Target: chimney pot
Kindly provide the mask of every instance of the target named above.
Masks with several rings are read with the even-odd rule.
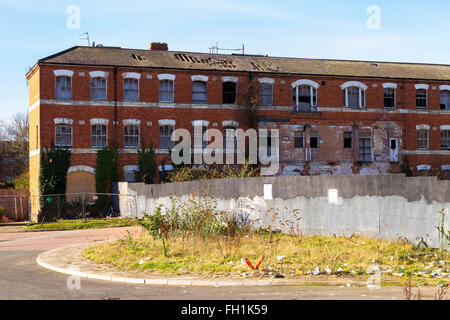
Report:
[[[168,44],[164,42],[151,42],[149,50],[154,51],[168,51]]]

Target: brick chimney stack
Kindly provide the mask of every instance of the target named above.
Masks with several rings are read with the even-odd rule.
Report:
[[[149,50],[154,51],[168,51],[168,44],[164,42],[151,42]]]

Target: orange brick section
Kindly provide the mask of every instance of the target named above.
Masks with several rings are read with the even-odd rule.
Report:
[[[383,79],[255,73],[220,71],[173,70],[144,68],[118,68],[116,74],[113,67],[76,66],[40,64],[29,74],[30,106],[36,105],[30,113],[30,152],[49,146],[55,135],[54,118],[66,118],[73,119],[73,149],[91,149],[91,127],[89,121],[93,118],[105,118],[109,120],[108,131],[108,141],[117,141],[118,148],[123,148],[124,130],[122,120],[130,118],[141,120],[140,132],[147,142],[151,140],[156,149],[159,144],[159,134],[158,119],[172,119],[176,121],[176,128],[192,129],[191,121],[196,120],[206,120],[210,122],[209,128],[222,129],[222,120],[239,120],[239,127],[245,129],[245,114],[241,106],[245,104],[245,96],[250,80],[258,89],[258,78],[274,78],[272,111],[261,106],[257,116],[268,118],[286,119],[289,125],[307,124],[320,127],[321,139],[328,139],[313,155],[316,161],[338,161],[346,159],[357,161],[357,147],[353,151],[342,150],[342,133],[329,131],[328,127],[343,126],[361,127],[369,126],[376,130],[378,125],[389,127],[393,123],[399,131],[398,135],[401,150],[417,150],[417,137],[416,124],[426,124],[430,126],[430,150],[439,152],[438,154],[408,155],[411,167],[427,163],[437,170],[443,165],[450,164],[449,153],[441,152],[440,126],[450,124],[450,113],[440,112],[440,95],[439,86],[445,83],[437,81],[412,81],[401,79]],[[318,106],[325,109],[317,113],[301,114],[292,114],[292,83],[300,79],[308,79],[317,82],[320,86],[318,90]],[[348,81],[359,81],[368,86],[366,93],[366,108],[375,112],[354,111],[343,112],[343,101],[341,85]],[[123,72],[137,72],[141,74],[139,85],[139,103],[155,103],[155,105],[143,107],[137,103],[114,107],[115,95],[119,104],[123,101]],[[55,98],[55,77],[53,71],[59,69],[73,70],[72,87],[72,99],[77,102],[53,102]],[[90,103],[90,71],[107,71],[107,100],[110,105]],[[174,105],[166,104],[156,105],[159,101],[158,86],[158,74],[176,74],[174,89]],[[204,75],[209,77],[207,84],[207,102],[210,107],[196,108],[192,104],[192,75]],[[237,106],[223,108],[222,103],[222,76],[233,76],[238,78],[237,89]],[[384,89],[382,84],[387,82],[392,82],[398,85],[396,92],[396,112],[384,111]],[[416,112],[416,91],[414,86],[419,83],[429,84],[428,109],[420,114]],[[281,159],[289,162],[306,160],[304,153],[294,151],[293,139],[287,143],[280,143],[282,154]],[[95,152],[78,153],[72,153],[71,164],[95,167]],[[30,156],[30,192],[34,195],[37,191],[39,156]],[[123,166],[137,164],[137,155],[135,151],[119,155],[119,175],[123,176]],[[157,154],[157,165],[164,159],[170,160],[168,154]],[[279,123],[268,127],[280,127]],[[407,110],[401,114],[398,109]]]

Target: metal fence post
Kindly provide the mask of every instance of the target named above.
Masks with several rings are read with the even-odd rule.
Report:
[[[83,222],[86,222],[85,211],[85,193],[82,193],[82,208]]]

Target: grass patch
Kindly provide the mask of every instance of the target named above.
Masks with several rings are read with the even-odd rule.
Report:
[[[269,276],[280,273],[287,277],[296,277],[313,274],[315,269],[319,268],[320,274],[329,275],[365,277],[370,266],[378,265],[383,277],[401,276],[410,277],[422,283],[426,283],[435,280],[443,274],[450,272],[450,261],[449,253],[431,249],[419,250],[409,243],[377,240],[358,237],[327,237],[323,236],[303,237],[284,234],[271,234],[264,232],[250,232],[242,236],[240,245],[234,245],[233,239],[222,238],[178,237],[171,240],[169,256],[165,256],[161,241],[145,234],[133,239],[129,234],[125,239],[88,248],[85,252],[85,257],[92,260],[125,269],[175,274],[226,275],[240,275],[251,272],[250,268],[241,262],[241,258],[247,258],[254,266],[264,254],[265,258],[259,269],[259,274]]]
[[[31,231],[60,230],[70,230],[93,229],[119,227],[132,226],[136,224],[136,219],[109,219],[89,220],[85,222],[81,219],[76,220],[61,220],[52,223],[36,224],[28,226],[23,230],[27,231]]]

